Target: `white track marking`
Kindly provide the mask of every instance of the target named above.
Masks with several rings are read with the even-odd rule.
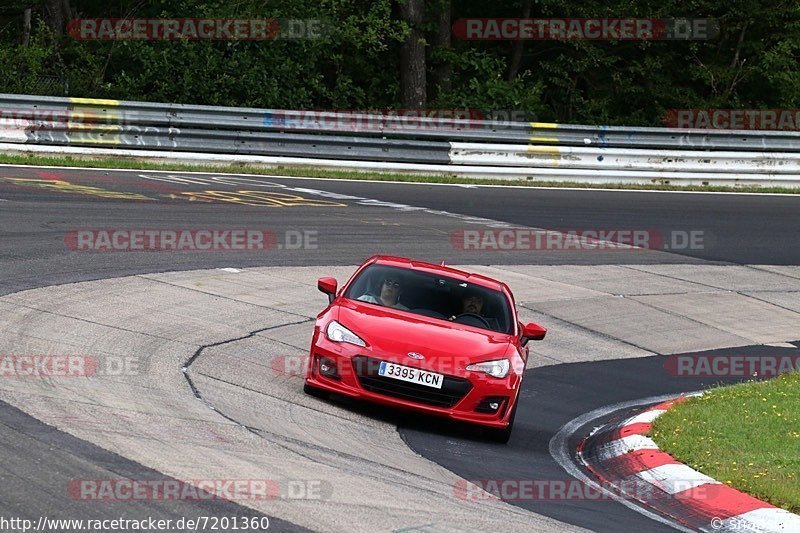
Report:
[[[600,446],[598,450],[598,459],[602,462],[624,455],[631,452],[646,449],[658,449],[657,444],[651,439],[643,435],[636,434],[623,437],[609,442]]]
[[[721,484],[719,482],[710,477],[699,472],[684,464],[666,464],[654,468],[636,473],[630,477],[641,479],[655,486],[669,494],[673,494],[694,488],[702,485],[711,484]]]
[[[622,427],[639,423],[651,423],[662,414],[667,411],[663,409],[652,409],[639,414],[627,420]]]
[[[608,490],[597,483],[580,470],[573,460],[573,454],[568,445],[569,438],[581,427],[594,420],[608,415],[619,410],[649,404],[655,404],[676,398],[675,394],[666,395],[625,402],[599,408],[575,418],[563,426],[550,441],[549,450],[552,458],[573,477],[600,491],[629,508],[651,519],[672,527],[677,530],[689,533],[694,531],[674,521],[670,520]]]
[[[785,509],[777,508],[760,508],[729,518],[718,523],[718,528],[713,528],[708,531],[752,531],[783,532],[788,533],[800,531],[800,516],[791,513]]]
[[[48,166],[4,164],[0,163],[0,167],[17,168],[29,168],[116,172],[143,172],[154,173],[229,176],[239,176],[294,180],[334,181],[343,182],[370,183],[381,183],[417,186],[463,187],[465,184],[437,183],[358,179],[287,176],[278,175],[214,172],[203,171],[171,170],[127,169],[75,167],[71,166]],[[786,193],[719,192],[711,191],[674,191],[596,188],[562,187],[537,187],[513,185],[473,184],[466,184],[472,188],[508,188],[542,190],[609,192],[649,194],[692,194],[715,195],[764,196],[775,196],[798,197],[798,194]]]

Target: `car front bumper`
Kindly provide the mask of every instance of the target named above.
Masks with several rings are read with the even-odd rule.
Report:
[[[506,378],[498,379],[479,372],[468,371],[464,368],[452,368],[446,373],[417,361],[391,355],[377,355],[364,348],[331,342],[318,337],[319,342],[312,348],[306,380],[307,384],[324,390],[383,405],[420,412],[493,428],[505,428],[508,424],[522,378],[512,370]],[[439,372],[445,375],[442,389],[409,384],[405,382],[376,375],[376,368],[381,360],[433,372]],[[492,403],[500,404],[496,410],[491,409]],[[326,373],[321,370],[321,363],[325,363]],[[331,370],[335,365],[336,375],[332,375]]]

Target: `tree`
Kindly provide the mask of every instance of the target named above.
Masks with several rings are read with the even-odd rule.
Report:
[[[441,94],[449,92],[452,87],[451,77],[452,73],[451,60],[449,53],[451,48],[452,32],[451,26],[452,22],[452,5],[451,0],[440,0],[435,7],[435,23],[436,27],[433,39],[434,46],[431,57],[431,63],[433,63],[431,85],[429,92],[433,100]]]
[[[30,43],[31,27],[32,9],[29,7],[24,10],[23,17],[23,28],[22,47],[28,47]]]
[[[47,25],[56,36],[63,36],[68,22],[72,16],[72,11],[70,5],[70,0],[44,0],[43,4],[44,18]]]
[[[658,5],[642,0],[427,0],[143,0],[0,0],[0,93],[47,94],[116,99],[291,109],[371,109],[436,107],[525,112],[543,121],[660,126],[668,110],[689,108],[794,109],[800,104],[800,3],[769,0],[733,0],[723,3],[712,0],[664,0]],[[625,17],[667,19],[679,12],[688,17],[710,18],[719,22],[719,36],[693,40],[466,40],[450,30],[455,19],[534,17],[588,19]],[[81,17],[202,18],[265,18],[324,21],[326,29],[316,38],[273,41],[145,40],[98,41],[73,39],[65,35],[69,19]]]
[[[522,38],[514,42],[511,62],[510,63],[508,75],[508,81],[511,82],[517,77],[521,65],[525,42]],[[531,12],[531,0],[524,0],[523,12],[522,17],[524,20],[530,18]]]
[[[400,0],[400,11],[401,19],[407,23],[409,30],[405,41],[401,47],[401,106],[410,109],[420,109],[426,107],[427,101],[426,57],[425,40],[423,34],[422,27],[424,16],[424,0]]]

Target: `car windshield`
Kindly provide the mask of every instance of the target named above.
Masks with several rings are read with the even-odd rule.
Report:
[[[509,334],[513,332],[513,320],[509,301],[502,292],[441,275],[376,264],[368,267],[362,271],[349,287],[344,297],[376,305],[386,306],[408,311],[412,313],[443,320],[447,320],[480,328]]]

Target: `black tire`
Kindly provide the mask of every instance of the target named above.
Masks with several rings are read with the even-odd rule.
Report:
[[[506,428],[500,429],[490,428],[486,430],[486,435],[490,441],[502,444],[507,444],[510,439],[513,429],[517,408],[517,402],[515,404],[510,417],[509,422]]]
[[[303,389],[304,393],[321,399],[325,399],[329,398],[329,392],[325,390],[315,387],[306,383],[304,383]]]

